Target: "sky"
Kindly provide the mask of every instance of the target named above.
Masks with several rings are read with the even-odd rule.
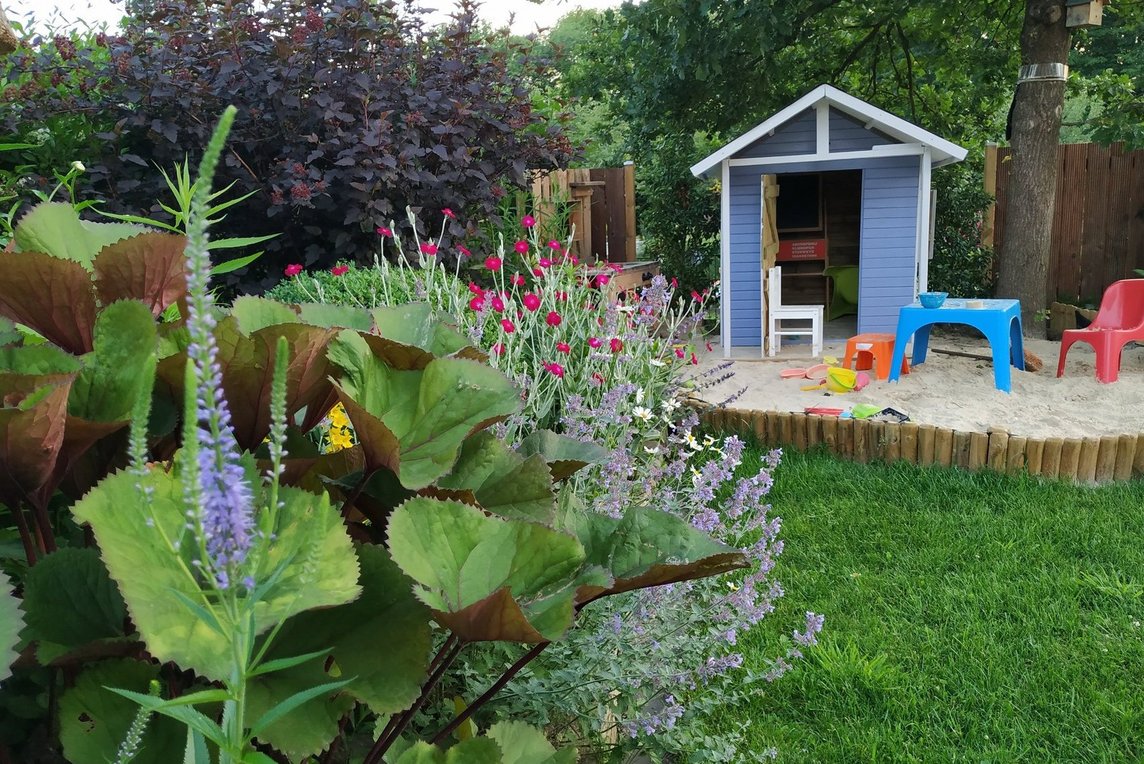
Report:
[[[621,0],[546,0],[539,4],[525,0],[485,0],[479,14],[488,22],[498,27],[510,23],[512,31],[519,34],[527,34],[551,25],[561,16],[576,8],[601,8],[618,6]],[[77,25],[81,27],[86,23],[94,27],[104,24],[113,28],[120,17],[121,5],[108,0],[4,0],[4,7],[11,21],[23,22],[26,14],[32,11],[38,19],[57,19],[68,23],[51,26]],[[421,6],[435,10],[430,19],[444,20],[455,7],[454,0],[422,0]]]

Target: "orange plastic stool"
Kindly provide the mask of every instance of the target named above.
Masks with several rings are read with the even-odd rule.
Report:
[[[855,370],[870,369],[872,360],[877,379],[885,381],[889,378],[894,346],[895,335],[890,333],[867,333],[848,338],[842,366],[849,369],[853,360],[855,364]],[[907,361],[903,357],[901,373],[908,374],[909,370]]]

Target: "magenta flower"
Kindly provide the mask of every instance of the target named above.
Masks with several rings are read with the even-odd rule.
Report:
[[[471,257],[472,255],[471,251],[463,245],[457,245],[457,249],[461,255],[467,257]]]
[[[600,274],[595,277],[596,286],[600,287],[604,286],[609,283],[610,277],[605,274]]]
[[[303,265],[296,263],[287,265],[284,271],[285,275],[289,277],[293,277],[299,275],[303,270]]]
[[[612,338],[609,343],[611,352],[616,353],[620,352],[623,348],[623,342],[618,338]]]
[[[494,296],[491,301],[492,308],[499,313],[505,311],[505,305],[502,298],[499,296]]]
[[[470,282],[468,286],[468,290],[473,294],[479,296],[483,296],[486,291],[474,282]]]
[[[693,365],[698,365],[698,360],[696,354],[693,352],[690,357],[690,364]]]
[[[565,302],[568,300],[568,293],[565,291],[556,291],[556,297],[558,301]]]
[[[521,222],[522,227],[527,228],[531,228],[536,225],[536,221],[534,217],[530,215],[526,215],[522,217]]]
[[[510,277],[510,283],[514,286],[525,286],[525,280],[523,276],[518,273],[513,273]]]
[[[349,271],[349,266],[345,265],[338,265],[340,266],[335,266],[330,269],[331,274],[335,276],[341,276]]]
[[[530,312],[534,312],[539,309],[541,302],[540,298],[535,294],[530,292],[525,294],[522,299],[523,304]]]
[[[591,348],[596,349],[600,348],[603,344],[602,340],[596,337],[589,337],[588,344]]]
[[[484,299],[480,296],[474,296],[469,302],[469,306],[471,310],[478,312],[483,309],[485,304]]]
[[[556,347],[558,351],[564,354],[570,354],[571,348],[569,344],[565,342],[557,342]]]
[[[420,251],[424,254],[431,256],[435,256],[438,252],[438,248],[436,244],[427,242],[420,245]]]
[[[564,367],[561,364],[553,362],[545,362],[543,365],[547,371],[558,378],[563,378],[565,373]]]
[[[677,358],[681,359],[685,358],[685,351],[681,348],[675,348],[674,352]]]
[[[441,210],[442,214],[447,218],[452,219],[456,219],[456,215],[451,209],[446,207]]]
[[[491,256],[485,259],[485,267],[491,271],[499,271],[502,266],[502,260],[495,256]]]
[[[517,240],[514,245],[514,249],[517,253],[524,254],[529,251],[529,245],[527,241],[523,240]]]
[[[384,237],[393,238],[393,233],[391,229],[386,227],[376,227],[376,233]]]
[[[561,246],[560,242],[556,240],[550,240],[548,243],[548,247],[553,250],[560,250]]]
[[[562,321],[560,314],[555,311],[550,311],[546,316],[545,320],[548,325],[552,327],[555,327],[560,325]]]
[[[552,266],[553,262],[550,258],[540,258],[539,263],[541,268],[547,268]]]
[[[499,356],[503,355],[505,351],[505,347],[503,343],[497,342],[492,346],[491,350],[495,355]]]
[[[505,333],[510,334],[514,332],[516,328],[514,323],[508,318],[500,319],[501,326]]]

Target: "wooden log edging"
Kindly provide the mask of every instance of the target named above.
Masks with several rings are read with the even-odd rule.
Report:
[[[966,432],[927,424],[874,422],[789,412],[760,411],[732,408],[714,408],[701,412],[701,424],[723,434],[752,435],[762,445],[803,451],[822,447],[841,458],[861,463],[902,461],[919,465],[953,466],[974,471],[984,469],[1011,474],[1021,474],[1091,485],[1126,481],[1144,476],[1144,433],[1073,438],[1032,438],[1012,435],[998,428],[983,432]]]

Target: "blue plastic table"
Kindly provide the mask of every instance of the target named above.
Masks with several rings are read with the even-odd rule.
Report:
[[[907,342],[914,336],[912,365],[925,363],[931,326],[940,323],[953,323],[969,325],[982,332],[992,348],[995,384],[996,388],[1011,393],[1011,378],[1010,363],[1020,370],[1024,370],[1020,301],[1009,299],[994,299],[982,300],[983,308],[968,308],[964,299],[947,299],[940,308],[924,308],[918,303],[900,308],[889,380],[896,381],[899,377]]]

